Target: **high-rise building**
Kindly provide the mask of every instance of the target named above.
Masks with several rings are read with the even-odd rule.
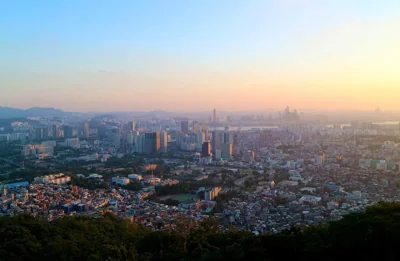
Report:
[[[189,121],[181,121],[181,132],[187,134],[189,133]]]
[[[135,131],[134,130],[136,129],[136,125],[135,121],[130,121],[132,122],[128,122],[127,130]]]
[[[160,136],[160,132],[153,132],[151,133],[145,133],[145,134],[144,153],[148,155],[150,155],[155,154],[160,152],[160,145],[161,141]]]
[[[221,153],[221,149],[216,149],[215,153],[213,153],[213,157],[214,156],[216,160],[221,160],[221,156],[222,158]]]
[[[59,124],[56,124],[52,126],[52,128],[53,138],[56,139],[60,138],[60,128]]]
[[[96,138],[101,140],[107,138],[107,130],[108,130],[105,124],[104,123],[100,125],[97,128],[97,133]]]
[[[233,134],[234,133],[230,132],[230,128],[231,127],[227,126],[226,125],[225,130],[223,134],[221,134],[221,144],[224,143],[232,143],[233,145],[234,138]]]
[[[134,140],[133,131],[129,130],[128,132],[127,130],[126,136],[126,140],[128,145],[132,145],[134,142]]]
[[[230,133],[228,132],[224,132],[222,138],[223,136],[223,141],[222,139],[221,143],[230,143]]]
[[[245,151],[243,154],[242,159],[244,161],[251,162],[249,161],[254,161],[255,155],[254,151],[250,150],[247,150],[249,151]]]
[[[83,134],[84,138],[88,139],[90,136],[90,132],[89,123],[85,123],[84,125]]]
[[[324,152],[320,152],[316,157],[316,162],[318,166],[323,167],[325,164],[325,154]]]
[[[116,148],[120,148],[121,144],[121,140],[120,129],[118,128],[112,128],[114,129],[109,129],[107,133],[108,139],[109,142],[113,143],[113,144]]]
[[[213,114],[213,121],[214,123],[217,122],[216,111],[216,110],[214,107]]]
[[[194,133],[198,133],[200,132],[203,125],[200,123],[196,121],[193,121],[192,126],[192,132]]]
[[[198,151],[202,151],[202,146],[205,141],[207,141],[206,138],[206,136],[204,132],[198,132],[196,135],[196,142],[197,146],[196,147]]]
[[[231,159],[232,155],[233,147],[231,143],[224,143],[223,145],[222,143],[221,156],[222,158],[227,160]]]
[[[72,138],[74,135],[74,131],[72,126],[63,126],[64,138]]]
[[[47,140],[48,138],[48,129],[43,127],[37,127],[35,131],[36,135],[36,139],[39,140]]]
[[[206,201],[211,201],[215,199],[218,195],[222,189],[222,187],[213,187],[215,188],[210,188],[206,190],[205,191],[204,196]]]
[[[203,142],[202,147],[202,157],[209,157],[211,154],[211,145],[209,141],[205,141],[207,142]]]
[[[209,141],[210,139],[210,137],[208,129],[205,129],[204,131],[205,137],[205,141]]]
[[[135,141],[135,152],[142,154],[144,153],[145,136],[145,134],[140,134],[136,136]]]
[[[160,134],[160,152],[163,153],[167,153],[168,141],[168,133],[166,131],[162,131]]]
[[[121,146],[121,137],[119,129],[114,129],[112,132],[112,139],[115,147],[118,148]]]
[[[212,150],[213,154],[215,154],[217,149],[220,149],[221,147],[221,132],[219,131],[213,131],[212,134],[212,138],[211,142]]]
[[[136,141],[136,137],[139,136],[140,133],[138,133],[140,132],[136,130],[131,132],[133,133],[133,139],[135,143]]]
[[[239,140],[240,142],[239,134],[235,132],[232,136],[233,136],[233,145],[235,146],[239,146]]]
[[[197,137],[196,134],[192,133],[191,133],[189,134],[188,135],[188,142],[190,143],[194,143],[195,145]]]

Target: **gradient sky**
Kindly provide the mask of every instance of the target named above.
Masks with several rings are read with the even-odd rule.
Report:
[[[138,110],[209,110],[215,107],[221,110],[253,110],[282,108],[287,105],[300,109],[347,109],[372,110],[378,107],[385,109],[400,109],[400,1],[396,0],[192,0],[63,0],[22,0],[18,1],[2,1],[0,11],[0,106],[27,108],[34,106],[50,106],[72,111]]]

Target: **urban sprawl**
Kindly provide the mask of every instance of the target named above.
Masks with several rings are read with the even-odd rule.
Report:
[[[191,119],[184,117],[138,116],[134,118],[106,116],[78,117],[41,117],[11,120],[0,127],[0,172],[1,184],[0,215],[17,215],[23,213],[39,216],[49,221],[67,216],[81,215],[97,217],[107,212],[157,230],[173,228],[178,218],[186,218],[199,222],[212,215],[218,218],[223,228],[251,231],[256,234],[277,232],[296,226],[323,224],[353,212],[362,212],[368,206],[381,201],[398,201],[400,193],[400,129],[398,123],[377,123],[355,122],[334,125],[302,122],[300,116],[288,108],[275,119],[276,124],[260,125],[261,116],[233,117],[218,117],[215,109],[207,119]]]

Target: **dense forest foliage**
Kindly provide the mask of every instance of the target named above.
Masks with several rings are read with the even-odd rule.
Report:
[[[91,190],[100,189],[109,189],[109,184],[105,182],[96,179],[78,178],[77,178],[73,176],[72,180],[72,184],[80,187],[83,188]]]
[[[304,228],[293,228],[278,234],[257,236],[250,233],[232,230],[225,232],[221,232],[215,219],[208,219],[199,226],[195,227],[189,220],[177,220],[177,228],[173,231],[150,231],[127,220],[121,220],[111,214],[107,214],[103,217],[95,219],[86,217],[64,218],[50,223],[35,217],[24,215],[0,218],[0,260],[163,260],[197,260],[201,261],[214,260],[228,261],[271,260],[398,260],[398,248],[400,244],[400,204],[390,203],[383,203],[370,208],[365,213],[349,214],[339,221],[333,222],[328,226]]]
[[[181,181],[180,183],[172,185],[156,186],[155,187],[155,191],[157,196],[161,196],[179,194],[195,192],[201,187],[205,186],[210,185],[210,182],[206,179],[198,181],[189,181],[191,182],[185,181]]]
[[[187,182],[180,182],[180,183],[172,185],[159,186],[155,186],[155,192],[157,196],[163,196],[167,195],[176,194],[189,193],[190,191],[190,184]]]

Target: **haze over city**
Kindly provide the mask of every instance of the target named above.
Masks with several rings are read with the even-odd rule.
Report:
[[[399,27],[400,1],[394,1],[346,0],[332,1],[257,0],[239,1],[153,1],[10,1],[2,4],[0,22],[2,37],[0,44],[0,105],[20,108],[39,107],[54,107],[69,111],[127,111],[132,110],[209,111],[216,106],[220,110],[253,110],[282,109],[288,104],[298,109],[355,110],[373,110],[377,107],[387,110],[398,110],[400,95],[399,83],[400,40]]]
[[[350,259],[368,261],[399,260],[400,229],[400,0],[87,0],[8,0],[0,3],[0,260],[15,261],[246,261],[317,260],[344,261]]]

